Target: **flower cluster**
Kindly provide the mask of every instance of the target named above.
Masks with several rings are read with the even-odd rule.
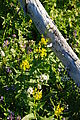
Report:
[[[37,89],[36,87],[33,91],[33,96],[35,100],[40,100],[42,97],[42,89],[41,91],[37,90]]]
[[[3,47],[4,47],[9,45],[10,43],[7,39],[5,42],[4,40]]]
[[[40,43],[39,41],[39,45],[47,45],[48,40],[43,37],[42,36]]]
[[[64,108],[59,106],[61,105],[59,104],[56,108],[55,112],[55,116],[58,118],[61,113],[63,112]]]
[[[20,66],[20,68],[24,70],[25,72],[25,70],[30,68],[30,65],[28,61],[27,60],[23,60]]]
[[[41,85],[38,84],[38,90],[37,88],[33,89],[32,87],[29,87],[27,91],[28,95],[29,98],[30,96],[31,95],[32,95],[35,101],[36,100],[40,100],[42,97],[42,90],[39,89],[41,89]]]
[[[46,39],[42,37],[41,40],[38,45],[39,45],[35,50],[34,48],[34,53],[38,53],[40,56],[42,58],[47,56],[47,51],[45,47],[46,47],[48,40],[47,39],[45,40]]]
[[[40,55],[43,59],[44,55],[46,58],[47,54],[47,52],[46,54],[47,50],[43,48],[42,47],[40,54]]]
[[[40,47],[38,48],[37,48],[34,50],[35,52],[40,54],[41,58],[42,58],[47,56],[47,50],[44,48],[41,49]]]
[[[13,71],[8,67],[7,66],[6,71],[7,73],[11,73]]]

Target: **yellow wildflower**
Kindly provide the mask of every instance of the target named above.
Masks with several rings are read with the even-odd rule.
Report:
[[[46,41],[44,37],[42,37],[40,42],[39,43],[40,46],[42,44],[47,45],[48,40],[46,38]]]
[[[44,48],[41,49],[40,47],[35,49],[34,50],[35,53],[39,53],[42,58],[45,56],[47,56],[47,52],[46,54],[47,50]]]
[[[29,21],[30,25],[32,22],[31,18]]]
[[[47,51],[46,49],[42,48],[40,55],[43,59],[44,56],[47,56],[46,50]]]
[[[34,51],[36,53],[40,52],[39,51],[37,47]]]
[[[55,111],[55,115],[58,119],[58,117],[62,112],[64,109],[64,108],[59,106],[61,105],[59,104],[56,109]]]
[[[39,54],[41,52],[41,48],[39,46]]]
[[[34,91],[33,89],[33,96],[35,100],[40,100],[42,97],[42,89],[40,92],[38,89],[38,92],[36,87]]]
[[[22,61],[22,64],[20,66],[22,70],[23,68],[24,72],[25,70],[30,68],[29,62],[26,60]]]
[[[39,41],[39,45],[41,48],[41,41]]]

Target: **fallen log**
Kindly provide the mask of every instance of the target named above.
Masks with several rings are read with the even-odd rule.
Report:
[[[45,38],[50,38],[50,39],[52,43],[52,49],[55,53],[56,55],[61,61],[66,68],[70,76],[75,82],[77,84],[80,86],[80,61],[79,59],[72,49],[66,41],[66,40],[62,35],[58,29],[55,24],[49,16],[45,9],[39,0],[17,0],[20,1],[23,8],[25,8],[25,4],[26,6],[27,12],[29,16],[30,16],[34,23],[40,34],[43,34]]]

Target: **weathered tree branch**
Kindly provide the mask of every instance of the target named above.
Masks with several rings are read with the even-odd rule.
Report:
[[[27,11],[29,15],[33,21],[40,34],[43,34],[46,38],[50,38],[51,41],[53,45],[52,44],[52,48],[56,55],[62,62],[65,67],[66,67],[68,72],[71,77],[75,82],[76,84],[80,85],[80,61],[76,54],[74,53],[72,49],[68,44],[66,41],[66,40],[59,31],[56,26],[52,20],[49,16],[48,14],[42,5],[39,0],[26,0],[26,2],[27,6]],[[22,0],[24,1],[25,1],[25,0]]]

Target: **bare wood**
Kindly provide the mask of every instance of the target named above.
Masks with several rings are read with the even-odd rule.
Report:
[[[68,72],[71,77],[75,82],[76,84],[80,85],[80,61],[79,59],[72,49],[68,44],[66,41],[66,40],[59,31],[56,26],[52,20],[49,16],[45,9],[44,8],[39,0],[26,0],[27,7],[27,11],[29,15],[33,21],[40,34],[43,34],[46,38],[50,38],[51,41],[53,45],[52,44],[52,48],[56,55],[62,62],[63,64],[66,68]]]

